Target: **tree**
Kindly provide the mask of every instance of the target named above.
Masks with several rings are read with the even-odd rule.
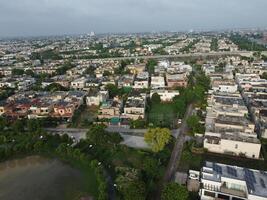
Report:
[[[145,200],[145,189],[146,187],[144,182],[140,180],[140,171],[134,168],[122,167],[117,167],[116,170],[116,172],[118,175],[115,181],[118,187],[117,187],[120,192],[122,195],[124,200]]]
[[[24,125],[22,121],[20,120],[16,120],[12,125],[12,127],[15,133],[20,133],[24,131]]]
[[[13,68],[12,71],[12,75],[16,75],[20,76],[24,74],[24,70],[23,69]]]
[[[188,127],[190,128],[193,134],[199,131],[200,129],[201,123],[200,125],[200,121],[199,123],[200,119],[197,115],[193,115],[189,117],[186,122],[187,122]]]
[[[103,76],[109,76],[113,74],[109,71],[105,70],[103,74]]]
[[[146,186],[144,182],[142,181],[133,181],[128,183],[127,187],[123,188],[123,189],[122,193],[125,200],[144,200],[146,199],[145,190]]]
[[[186,188],[185,187],[180,185],[176,183],[168,183],[164,188],[161,197],[162,200],[188,200],[189,194]]]
[[[261,77],[262,78],[267,80],[267,73],[265,72],[264,72]]]
[[[155,66],[157,65],[157,61],[154,59],[149,59],[147,62],[146,66],[147,70],[149,73],[149,74],[153,74],[154,72]]]
[[[160,95],[158,93],[154,93],[151,98],[151,102],[154,104],[159,104],[161,101]]]
[[[65,91],[68,89],[66,88],[61,85],[57,83],[53,83],[49,85],[44,88],[45,91],[55,92],[56,91]]]
[[[26,75],[33,77],[34,75],[34,74],[33,70],[29,69],[28,68],[25,72]]]
[[[0,131],[3,131],[8,124],[6,118],[2,117],[0,117]]]
[[[106,88],[107,91],[108,89],[109,95],[111,98],[112,98],[118,95],[120,95],[121,91],[118,87],[113,84],[107,84],[105,88]]]
[[[150,128],[145,134],[145,140],[152,149],[153,152],[158,152],[164,149],[165,145],[168,144],[171,138],[171,134],[169,129],[165,128]]]
[[[92,125],[86,135],[88,140],[90,140],[88,141],[94,144],[99,145],[100,145],[104,144],[107,140],[107,136],[105,132],[105,126],[103,125]]]
[[[158,170],[158,163],[156,159],[150,158],[146,158],[145,160],[144,158],[143,165],[143,169],[147,177],[148,178],[152,178],[152,179],[158,176],[159,175]]]

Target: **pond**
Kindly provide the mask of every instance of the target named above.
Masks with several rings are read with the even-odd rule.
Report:
[[[38,156],[31,156],[21,159],[16,159],[0,163],[0,199],[7,200],[74,200],[78,200],[82,197],[90,197],[89,193],[95,196],[96,187],[95,178],[93,173],[85,173],[66,164],[56,159],[50,159]],[[94,181],[89,181],[91,175],[93,180]]]

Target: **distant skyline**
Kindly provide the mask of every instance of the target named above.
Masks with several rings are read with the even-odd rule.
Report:
[[[267,0],[166,0],[22,0],[0,0],[0,37],[33,36],[59,35],[66,34],[84,34],[93,31],[97,33],[143,32],[149,32],[154,31],[158,32],[165,31],[210,30],[244,28],[267,28],[267,11]]]

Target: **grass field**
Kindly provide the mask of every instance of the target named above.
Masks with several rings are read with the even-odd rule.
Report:
[[[160,127],[165,127],[174,128],[177,120],[177,113],[175,112],[174,105],[171,103],[162,103],[158,104],[152,104],[148,114],[148,122],[153,124],[153,126]]]

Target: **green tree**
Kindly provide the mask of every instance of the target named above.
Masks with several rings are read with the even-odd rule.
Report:
[[[131,181],[133,182],[129,182],[125,188],[123,188],[122,195],[123,193],[124,200],[145,200],[146,198],[145,190],[146,186],[144,182],[140,181]]]
[[[53,83],[49,85],[44,88],[45,91],[55,92],[56,91],[65,91],[68,89],[66,88],[61,85],[57,83]]]
[[[111,98],[112,98],[116,96],[121,94],[121,91],[116,85],[112,84],[107,84],[105,88],[106,88],[107,91],[108,89],[109,95]]]
[[[151,98],[151,103],[156,104],[157,104],[161,103],[161,99],[159,94],[158,93],[154,93]]]
[[[155,69],[156,64],[157,66],[157,61],[154,59],[149,59],[146,64],[147,71],[151,74],[153,74]]]
[[[158,152],[164,149],[165,145],[168,144],[171,138],[171,134],[169,129],[165,128],[151,128],[146,132],[144,136],[147,143],[152,149],[153,152]]]
[[[164,188],[161,197],[162,200],[188,200],[189,194],[186,188],[186,187],[180,185],[176,183],[168,183]]]
[[[92,125],[87,133],[87,138],[89,141],[90,142],[97,145],[101,145],[105,144],[105,143],[107,140],[107,136],[105,132],[105,126],[101,125]]]
[[[20,76],[24,74],[24,70],[23,69],[13,68],[12,71],[12,75],[16,75]]]
[[[188,127],[190,128],[193,134],[197,133],[200,129],[201,124],[200,123],[200,119],[197,115],[193,115],[189,117],[186,122],[187,122]]]
[[[265,72],[264,72],[261,77],[262,78],[267,80],[267,73]]]
[[[24,131],[24,125],[22,121],[20,120],[16,120],[12,125],[12,129],[13,129],[15,133],[20,133]]]
[[[33,70],[29,69],[28,68],[25,72],[25,74],[29,76],[34,77],[34,74]]]

